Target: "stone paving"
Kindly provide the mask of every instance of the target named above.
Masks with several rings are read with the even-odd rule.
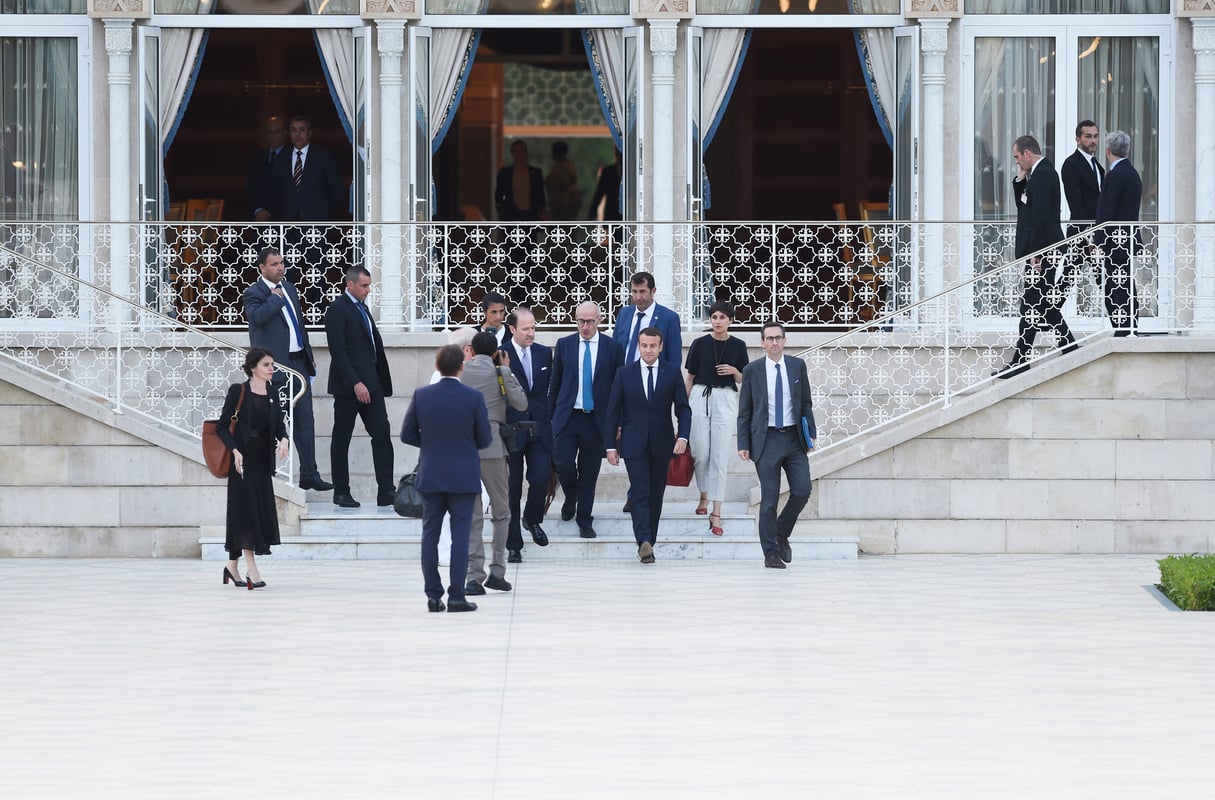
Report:
[[[1208,795],[1215,780],[1215,615],[1171,611],[1144,588],[1159,578],[1153,558],[1141,556],[899,556],[793,563],[787,571],[764,570],[759,561],[664,561],[645,568],[633,561],[532,561],[509,568],[516,591],[482,597],[476,614],[427,614],[417,562],[262,561],[268,589],[251,592],[221,587],[219,564],[187,560],[0,560],[0,797],[9,798],[423,798],[1133,798]]]

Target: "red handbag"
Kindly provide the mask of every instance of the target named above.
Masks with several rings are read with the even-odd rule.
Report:
[[[228,477],[231,463],[231,452],[217,434],[218,419],[206,420],[202,423],[202,449],[205,462],[212,475],[222,479]],[[229,426],[229,433],[234,432],[245,395],[245,384],[242,384],[240,396]]]
[[[666,482],[668,486],[675,486],[686,487],[690,485],[694,472],[694,461],[689,448],[682,453],[673,456],[668,466]]]

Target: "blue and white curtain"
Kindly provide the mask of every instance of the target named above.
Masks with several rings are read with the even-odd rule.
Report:
[[[170,28],[162,31],[159,58],[160,75],[159,96],[159,125],[162,160],[167,154],[184,116],[202,63],[209,31],[205,29],[182,29]],[[214,12],[215,4],[199,0],[158,0],[157,13],[170,14],[205,14]]]
[[[701,98],[702,112],[709,123],[700,140],[702,165],[704,156],[715,135],[732,95],[748,49],[752,34],[751,30],[709,28],[702,33],[701,74]],[[759,7],[759,0],[700,0],[697,5],[699,14],[756,14]],[[711,208],[711,192],[709,178],[705,169],[702,179],[703,204],[706,209]]]
[[[889,147],[894,148],[894,142],[891,114],[896,100],[896,81],[895,70],[896,56],[894,31],[890,29],[856,29],[855,36],[859,59],[864,72],[869,95],[877,120]],[[850,11],[854,14],[876,14],[885,13],[889,4],[884,0],[849,0]]]
[[[633,115],[625,113],[627,105],[623,32],[618,29],[583,29],[581,34],[601,107],[616,148],[624,151],[623,124]],[[576,0],[575,6],[578,14],[588,15],[603,14],[628,14],[628,0]]]

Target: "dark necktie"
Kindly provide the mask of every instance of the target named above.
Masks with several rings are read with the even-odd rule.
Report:
[[[364,321],[367,333],[374,347],[375,342],[372,322],[367,308],[363,302],[356,302]]]
[[[593,370],[591,353],[589,340],[583,340],[585,346],[582,364],[583,411],[592,411],[594,408],[593,391]]]
[[[783,408],[784,398],[784,386],[782,378],[781,367],[780,363],[775,363],[776,374],[775,387],[775,427],[780,428],[785,427]]]
[[[629,345],[627,357],[627,362],[630,363],[637,359],[637,344],[640,330],[641,330],[646,312],[638,311],[636,317],[636,322],[629,341]]]
[[[1100,169],[1095,159],[1092,159],[1091,161],[1093,172],[1097,182],[1098,190],[1101,186],[1101,176]]]
[[[303,167],[302,154],[302,150],[297,150],[294,164],[293,175],[294,185],[297,190],[301,187]]]
[[[652,404],[655,386],[654,381],[654,366],[651,365],[647,367],[648,369],[648,379],[647,398]]]

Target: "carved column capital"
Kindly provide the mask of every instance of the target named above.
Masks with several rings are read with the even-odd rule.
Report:
[[[151,15],[151,0],[89,0],[88,7],[88,15],[93,18],[107,19],[112,18],[139,19],[149,19]]]
[[[1215,54],[1215,16],[1203,18],[1191,18],[1192,36],[1192,45],[1196,55],[1208,55]]]
[[[672,19],[649,19],[649,41],[651,53],[657,57],[667,56],[673,57],[677,48],[677,21]]]
[[[904,0],[904,16],[910,19],[945,18],[959,18],[963,15],[961,0]]]
[[[118,57],[130,57],[133,47],[133,20],[128,18],[106,18],[104,22],[105,42],[106,52],[111,58]]]
[[[1177,10],[1177,16],[1181,17],[1198,18],[1215,18],[1215,0],[1182,0]]]
[[[377,48],[381,57],[400,57],[404,55],[405,39],[405,30],[403,21],[381,19],[376,22],[377,36]]]
[[[682,19],[691,18],[694,13],[694,7],[691,0],[631,0],[631,15],[636,18],[652,19]]]
[[[392,19],[413,20],[421,18],[423,11],[423,0],[360,0],[360,15],[367,19]]]

